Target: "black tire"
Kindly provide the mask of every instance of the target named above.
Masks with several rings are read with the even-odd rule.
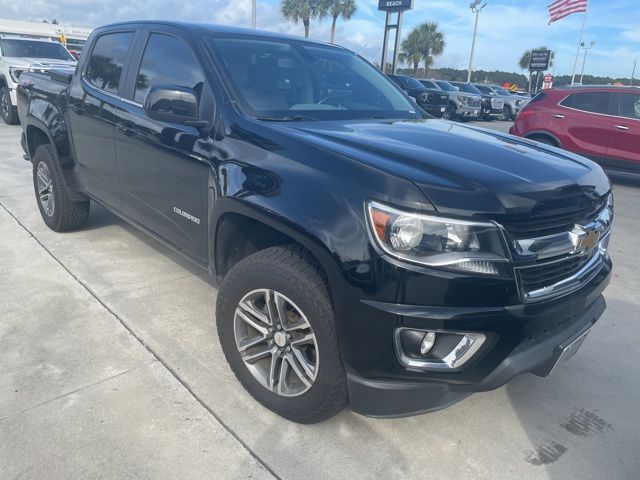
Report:
[[[261,404],[285,418],[298,423],[314,423],[330,418],[342,410],[347,403],[346,378],[339,351],[333,309],[326,281],[314,259],[304,249],[293,246],[276,246],[254,253],[237,263],[223,279],[217,297],[216,316],[219,339],[226,358],[232,370],[245,389]],[[271,289],[284,295],[293,301],[305,315],[316,339],[318,352],[318,369],[315,380],[304,393],[292,397],[282,396],[259,383],[246,366],[237,348],[234,330],[234,320],[236,309],[241,299],[256,289]]]
[[[444,113],[442,114],[442,118],[448,120],[452,121],[456,119],[456,108],[454,104],[450,103],[449,103],[446,108]]]
[[[512,113],[511,109],[508,105],[504,105],[503,108],[502,114],[500,118],[500,120],[504,121],[508,121],[512,119]]]
[[[17,124],[19,120],[16,109],[11,103],[9,91],[6,86],[0,89],[0,115],[5,123],[9,125],[13,125]]]
[[[42,218],[49,228],[57,232],[62,232],[76,230],[82,228],[86,225],[90,208],[89,200],[79,202],[70,200],[69,193],[63,178],[61,170],[52,147],[49,143],[38,147],[32,158],[33,170],[33,180],[36,199]],[[48,190],[42,188],[42,185],[47,183],[42,181],[44,172],[48,173],[50,186]],[[52,196],[50,200],[48,194]]]

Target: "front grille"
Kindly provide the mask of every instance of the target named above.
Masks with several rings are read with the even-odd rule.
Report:
[[[574,275],[578,272],[588,263],[592,256],[573,256],[562,260],[520,269],[519,271],[521,286],[525,293],[534,291],[551,286]]]
[[[507,231],[513,240],[517,240],[521,239],[534,238],[572,230],[575,224],[584,224],[593,220],[598,212],[605,206],[606,198],[597,202],[577,210],[552,214],[541,215],[523,215],[518,218],[500,219],[499,222]]]

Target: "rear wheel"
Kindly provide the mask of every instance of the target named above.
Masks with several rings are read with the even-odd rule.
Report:
[[[14,125],[18,123],[18,116],[16,110],[12,104],[10,96],[9,91],[5,86],[0,91],[0,114],[4,122],[9,125]]]
[[[37,203],[42,217],[47,226],[57,232],[76,230],[85,226],[89,213],[89,201],[76,202],[69,199],[69,193],[63,179],[62,174],[51,145],[47,144],[38,147],[32,158],[33,168],[33,180]]]
[[[260,251],[242,260],[231,269],[222,282],[218,293],[216,313],[218,333],[223,350],[231,368],[242,385],[258,402],[287,419],[302,423],[314,423],[331,417],[344,408],[347,398],[345,374],[339,354],[332,304],[326,283],[313,259],[301,247],[279,246]]]

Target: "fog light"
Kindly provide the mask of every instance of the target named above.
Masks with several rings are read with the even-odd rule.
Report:
[[[435,343],[436,339],[436,333],[431,331],[427,332],[422,340],[420,347],[420,352],[424,357],[431,351]]]

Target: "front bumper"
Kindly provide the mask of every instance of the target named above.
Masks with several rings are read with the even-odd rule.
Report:
[[[366,303],[382,312],[395,315],[394,328],[401,327],[455,330],[486,333],[488,340],[479,353],[459,372],[409,372],[401,367],[391,367],[385,372],[364,372],[347,364],[347,379],[351,408],[355,412],[374,417],[395,417],[412,415],[437,410],[457,402],[474,392],[487,391],[502,386],[518,375],[529,372],[541,376],[547,376],[562,352],[562,347],[579,337],[593,326],[605,309],[605,301],[602,293],[609,281],[611,266],[609,261],[598,275],[582,288],[567,296],[533,304],[516,305],[505,307],[428,307],[368,301]]]
[[[444,113],[446,109],[447,105],[445,104],[434,104],[426,103],[422,102],[424,103],[419,103],[419,106],[430,114],[439,117],[441,117]]]
[[[481,106],[469,106],[458,103],[456,110],[456,115],[460,117],[469,118],[476,118],[480,116],[481,110]]]

